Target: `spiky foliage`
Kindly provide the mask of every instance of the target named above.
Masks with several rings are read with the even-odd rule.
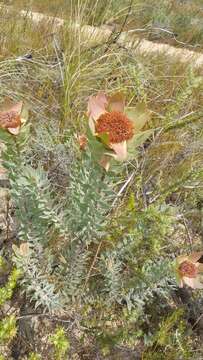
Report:
[[[78,162],[76,164],[72,169],[70,177],[71,178],[68,195],[68,201],[69,207],[67,207],[67,220],[69,224],[69,227],[74,235],[81,239],[86,245],[94,241],[97,242],[102,235],[107,224],[104,216],[108,214],[109,207],[108,203],[114,198],[110,188],[107,187],[106,181],[104,181],[105,175],[100,166],[94,163],[90,156],[87,155]]]
[[[100,264],[105,280],[105,290],[109,299],[117,300],[119,303],[126,302],[129,309],[135,307],[140,310],[154,296],[167,297],[170,292],[170,288],[169,284],[174,285],[171,269],[170,260],[162,259],[156,259],[157,254],[161,253],[160,249],[170,235],[171,229],[172,214],[170,213],[170,209],[159,209],[152,206],[147,208],[142,214],[138,214],[134,206],[134,200],[129,203],[126,214],[122,213],[121,218],[118,217],[115,221],[115,227],[112,229],[111,240],[114,245],[112,250],[103,254]]]
[[[44,263],[45,255],[40,248],[49,240],[58,236],[63,229],[59,225],[60,221],[56,212],[54,212],[51,206],[51,200],[48,196],[47,190],[46,177],[40,170],[32,170],[29,166],[25,167],[22,158],[22,150],[26,143],[28,128],[24,128],[17,139],[2,131],[2,137],[7,144],[7,148],[3,155],[4,159],[4,166],[8,169],[12,189],[11,193],[17,209],[16,215],[18,219],[19,233],[19,237],[20,241],[30,244],[30,251],[31,257],[22,256],[20,260],[16,257],[16,262],[21,269],[27,274],[27,278],[23,279],[26,283],[30,293],[34,293],[33,297],[36,301],[36,306],[43,304],[51,310],[52,308],[49,302],[50,298],[54,308],[58,304],[58,300],[54,293],[54,285],[50,284],[45,277],[46,271],[46,266],[48,265],[48,275],[51,267],[51,262]],[[38,267],[40,260],[43,265],[42,270]],[[48,240],[47,236],[48,232],[51,236]]]

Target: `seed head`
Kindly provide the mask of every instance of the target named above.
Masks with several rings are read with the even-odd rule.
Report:
[[[179,271],[182,276],[185,276],[191,278],[195,278],[197,275],[197,268],[194,263],[191,262],[187,260],[186,260],[182,262],[179,267]]]
[[[113,112],[107,112],[101,115],[100,116],[96,123],[95,130],[96,128],[96,133],[100,134],[101,133],[107,133],[109,136],[109,141],[112,143],[119,143],[132,138],[134,134],[133,123],[128,119],[126,115],[120,112],[116,111],[111,111]]]

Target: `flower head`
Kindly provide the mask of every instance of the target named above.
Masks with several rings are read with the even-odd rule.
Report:
[[[96,129],[96,133],[100,134],[102,133],[106,133],[108,134],[110,143],[119,143],[123,141],[126,141],[132,138],[134,134],[133,129],[133,124],[128,118],[125,114],[117,111],[113,111],[111,112],[107,112],[103,114],[102,113],[96,122],[95,129]]]
[[[89,98],[88,105],[89,127],[94,135],[99,137],[105,134],[108,136],[108,143],[104,144],[109,148],[109,152],[106,152],[101,159],[100,163],[106,170],[109,168],[109,164],[112,157],[119,161],[124,161],[127,157],[127,146],[126,142],[133,137],[134,133],[133,123],[128,118],[124,113],[124,97],[120,94],[116,94],[111,97],[107,97],[102,91],[95,96],[92,96]]]
[[[185,284],[194,289],[203,289],[203,252],[195,252],[187,256],[188,255],[179,256],[176,260],[177,265],[176,266],[176,270],[178,278],[180,283],[180,287],[181,287]]]
[[[151,112],[146,107],[145,103],[140,103],[134,108],[125,109],[125,102],[124,97],[121,93],[117,93],[111,96],[107,96],[104,92],[99,92],[97,95],[89,97],[87,114],[89,118],[89,127],[93,135],[104,145],[103,154],[101,148],[101,156],[99,160],[100,165],[107,170],[109,169],[111,159],[114,158],[115,160],[122,161],[126,160],[129,154],[128,152],[130,148],[135,152],[135,148],[143,143],[151,134],[151,130],[146,131],[144,135],[140,136],[140,131],[151,116]]]
[[[25,120],[21,115],[23,104],[22,102],[17,102],[19,103],[14,104],[6,110],[4,111],[0,111],[0,128],[5,129],[9,132],[14,135],[18,135],[18,134],[20,131],[21,126],[24,124]]]

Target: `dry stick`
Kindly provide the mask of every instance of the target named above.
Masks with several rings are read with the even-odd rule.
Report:
[[[117,43],[118,40],[123,31],[129,17],[132,7],[132,0],[130,0],[130,5],[129,3],[128,11],[123,22],[119,31],[113,39],[112,42],[110,42],[104,52],[107,52],[111,45]],[[113,32],[112,33],[113,35]]]
[[[50,314],[42,313],[28,313],[30,314],[21,315],[23,316],[18,316],[16,319],[17,321],[30,318],[35,317],[40,317],[38,318],[43,317],[41,318],[45,317],[52,321],[56,321],[66,323],[73,323],[73,321],[60,318],[55,316],[51,316]]]
[[[135,171],[133,171],[119,191],[116,196],[113,202],[112,207],[113,208],[120,197],[121,195],[124,191],[133,178],[135,174]]]
[[[96,251],[95,255],[89,270],[85,281],[84,288],[85,289],[89,280],[90,277],[95,264],[99,253],[101,248],[102,242],[103,244],[103,239],[101,240],[100,241]]]
[[[10,199],[8,194],[7,193],[6,206],[6,239],[8,243],[9,238],[10,226],[10,216],[9,212],[10,208]]]
[[[199,322],[202,318],[203,316],[203,314],[201,314],[193,325],[192,328],[193,330],[195,327]]]
[[[116,43],[120,46],[133,51],[134,55],[138,54],[151,56],[156,55],[164,55],[168,62],[168,58],[174,62],[178,60],[184,63],[190,63],[193,68],[198,68],[203,66],[203,54],[201,53],[186,49],[177,48],[167,44],[154,43],[154,42],[147,40],[138,38],[132,35],[132,30],[128,31],[119,33],[118,39],[116,37]],[[75,22],[74,24],[71,24],[71,29],[80,31],[84,42],[90,46],[95,45],[91,42],[96,42],[99,44],[101,44],[108,41],[114,32],[107,25],[105,29],[104,28],[91,26],[87,25],[81,26],[81,24]],[[21,16],[30,19],[34,23],[38,24],[42,22],[46,21],[51,23],[54,30],[57,30],[66,25],[68,23],[65,20],[57,17],[56,18],[39,13],[30,11],[21,10],[17,13]],[[7,12],[12,11],[12,7],[1,5],[0,6],[1,9],[7,11]]]
[[[183,214],[182,217],[183,220],[184,226],[186,230],[187,235],[189,242],[191,250],[192,250],[192,247],[193,243],[192,239],[188,226],[185,218]]]

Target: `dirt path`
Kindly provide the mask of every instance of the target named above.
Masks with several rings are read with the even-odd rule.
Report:
[[[172,61],[180,61],[186,63],[190,63],[193,68],[198,68],[203,67],[203,54],[186,49],[177,48],[166,44],[155,43],[144,39],[139,39],[133,35],[128,32],[122,32],[119,36],[117,40],[117,44],[131,50],[136,54],[143,54],[147,56],[151,56],[161,54],[165,57],[167,64],[168,60]],[[91,45],[102,43],[108,40],[112,34],[112,29],[107,26],[97,27],[86,25],[81,27],[80,24],[75,23],[71,25],[74,29],[80,29],[82,38],[82,40],[86,42]],[[38,23],[47,21],[51,23],[55,31],[61,27],[66,25],[70,26],[67,21],[60,18],[56,18],[42,14],[42,13],[20,10],[19,14],[23,17],[31,19],[33,22]],[[9,11],[12,9],[8,6],[1,6],[4,10]]]

